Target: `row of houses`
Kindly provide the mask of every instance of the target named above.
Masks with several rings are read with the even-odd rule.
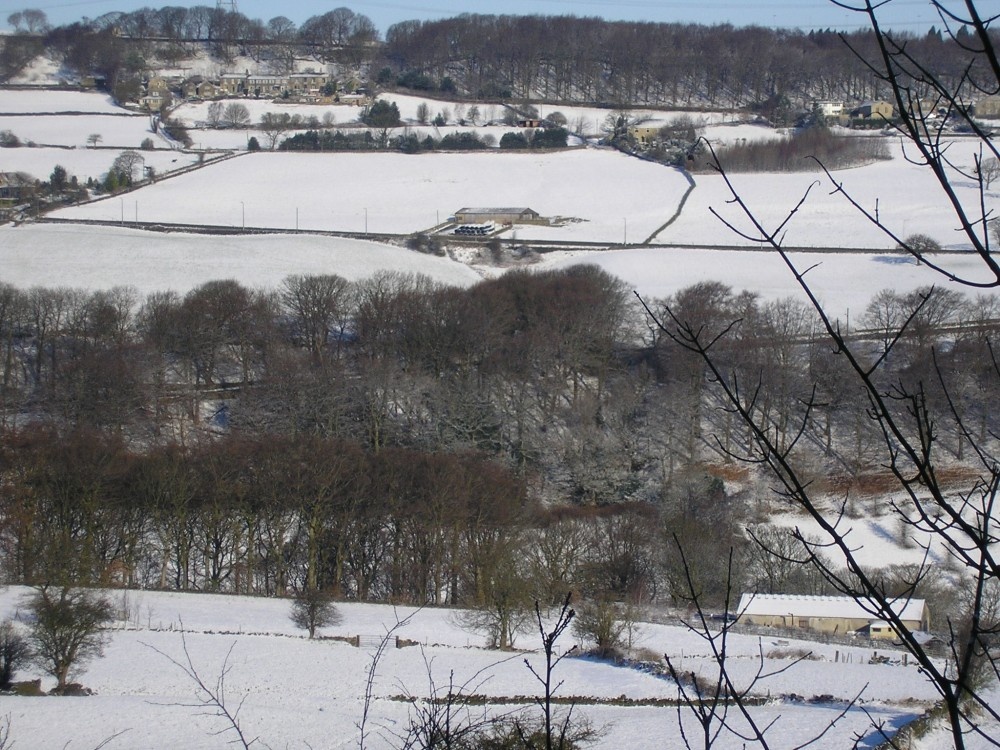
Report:
[[[351,104],[362,106],[368,102],[365,90],[352,85],[349,91],[337,90],[334,78],[328,74],[313,72],[294,73],[285,75],[271,74],[255,74],[245,73],[227,73],[213,79],[198,75],[186,78],[155,76],[145,81],[143,94],[139,101],[142,106],[151,111],[159,110],[164,103],[178,97],[188,100],[249,97],[270,99],[279,98],[289,98],[298,101]]]
[[[891,103],[883,100],[867,102],[851,110],[841,101],[824,100],[815,102],[814,111],[828,120],[845,124],[853,119],[892,120],[896,110]],[[932,99],[916,99],[907,105],[916,117],[933,119],[947,114],[940,101]],[[1000,118],[1000,95],[982,97],[970,105],[971,111],[976,117],[989,118]]]
[[[814,113],[821,116],[828,122],[846,125],[859,120],[877,122],[892,120],[895,110],[892,104],[884,100],[865,102],[850,110],[843,101],[822,100],[814,103]],[[661,132],[664,123],[630,125],[626,128],[629,140],[641,146],[651,146],[662,140]]]

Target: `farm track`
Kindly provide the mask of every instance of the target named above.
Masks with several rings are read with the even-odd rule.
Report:
[[[667,220],[667,222],[655,230],[646,240],[643,244],[648,246],[652,244],[654,239],[660,234],[672,225],[675,221],[679,219],[690,196],[697,186],[695,181],[690,173],[685,170],[680,170],[688,182],[688,187],[678,204],[674,214]]]

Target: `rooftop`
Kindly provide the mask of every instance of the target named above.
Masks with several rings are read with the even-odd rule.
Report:
[[[765,616],[793,615],[797,617],[830,617],[875,620],[885,619],[878,614],[878,608],[874,602],[843,596],[824,596],[745,593],[740,599],[739,614]],[[922,620],[926,608],[925,600],[920,599],[899,599],[890,603],[893,609],[903,620]]]
[[[526,212],[532,212],[532,209],[525,207],[499,207],[495,208],[483,207],[474,207],[470,208],[462,208],[456,213],[469,214],[518,214]]]

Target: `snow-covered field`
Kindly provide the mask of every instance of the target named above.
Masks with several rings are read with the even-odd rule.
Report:
[[[539,118],[543,119],[557,112],[565,116],[569,130],[591,136],[600,135],[608,117],[622,114],[618,109],[546,104],[535,105]],[[469,103],[414,94],[380,93],[379,98],[396,104],[404,121],[417,122],[417,108],[426,103],[432,120],[438,113],[448,112],[451,116],[447,121],[454,122],[459,111],[468,117]],[[633,121],[648,125],[665,125],[680,117],[690,117],[696,124],[704,126],[736,121],[736,115],[719,111],[704,111],[690,112],[679,110],[635,108],[623,112]],[[479,110],[479,123],[501,121],[507,109],[503,105],[494,103],[481,103],[476,105]]]
[[[152,130],[149,116],[128,112],[116,106],[107,94],[77,91],[0,89],[0,130],[9,130],[22,142],[22,147],[0,149],[0,172],[25,172],[39,180],[46,181],[56,165],[60,165],[82,182],[102,179],[123,149],[138,149],[147,138],[152,141],[154,149],[142,152],[145,163],[161,175],[197,162],[197,155],[180,151],[177,143]],[[98,148],[91,148],[91,136],[99,136]]]
[[[103,179],[123,149],[97,148],[18,148],[0,150],[0,167],[1,171],[24,172],[41,181],[47,181],[56,165],[65,167],[69,176],[76,176],[81,183],[86,183],[88,177],[98,181]],[[193,153],[159,148],[154,150],[141,152],[145,166],[153,167],[159,176],[197,163],[199,157]]]
[[[430,230],[464,206],[528,206],[548,217],[570,220],[555,227],[518,226],[505,236],[525,240],[590,241],[607,243],[609,250],[543,254],[539,266],[544,268],[594,262],[648,298],[665,296],[699,281],[716,280],[770,299],[802,295],[775,253],[618,246],[652,239],[658,243],[729,246],[747,244],[712,214],[714,209],[739,228],[749,231],[719,175],[699,174],[681,213],[669,224],[690,184],[679,171],[592,147],[563,153],[371,154],[250,154],[128,193],[56,212],[59,218],[194,223],[224,226],[399,233]],[[107,287],[127,282],[145,292],[168,287],[183,291],[214,277],[236,278],[252,286],[276,286],[286,274],[335,272],[356,279],[383,267],[424,272],[445,283],[471,284],[478,276],[464,265],[381,245],[329,238],[274,235],[263,237],[205,237],[137,232],[120,228],[25,226],[1,229],[0,274],[10,283]],[[81,148],[91,131],[102,134],[102,145],[134,145],[149,135],[148,118],[111,116],[117,110],[105,95],[79,91],[0,91],[0,129],[16,121],[27,139],[60,141],[78,148],[22,148],[0,150],[0,170],[25,172],[45,180],[57,163],[81,180],[102,178],[120,150]],[[733,175],[733,183],[768,228],[775,228],[807,189],[810,196],[786,228],[784,242],[790,246],[891,248],[892,242],[866,223],[821,173]],[[834,178],[895,226],[901,236],[921,232],[956,250],[965,248],[929,175],[906,160],[900,145],[892,143],[893,160],[834,173]],[[941,279],[902,257],[883,253],[853,254],[823,252],[792,255],[798,267],[815,266],[808,277],[833,314],[847,320],[861,312],[876,292],[889,285],[903,292]],[[716,142],[782,136],[761,126],[726,123],[721,115],[702,118],[704,134]],[[253,129],[193,131],[202,147],[242,149]],[[318,116],[334,109],[354,118],[358,108],[284,105],[248,100],[252,117],[279,110]],[[142,154],[160,175],[194,163],[196,155],[159,148]],[[979,267],[972,255],[953,255],[941,261],[953,270],[975,275]],[[959,167],[971,167],[974,144],[956,140],[949,152]],[[405,120],[414,119],[423,97],[391,95]],[[205,117],[207,103],[183,105],[179,111],[193,122]],[[2,113],[73,111],[93,114],[14,117]],[[969,181],[955,181],[961,199],[973,202],[977,196]],[[566,117],[593,117],[600,112],[564,107]],[[457,103],[428,100],[431,107],[455,109]],[[483,104],[482,118],[501,115]],[[438,136],[456,128],[426,129]],[[679,113],[660,112],[664,121]],[[507,128],[474,128],[479,133]]]
[[[741,142],[770,141],[787,138],[787,131],[773,128],[762,124],[734,123],[725,123],[721,124],[712,124],[697,128],[698,135],[704,138],[714,146],[731,145]]]
[[[129,193],[56,212],[57,218],[202,223],[238,228],[245,226],[401,233],[430,229],[465,205],[527,205],[546,215],[580,219],[560,227],[517,227],[511,234],[523,239],[604,240],[607,251],[558,251],[541,255],[540,268],[586,263],[598,264],[646,297],[663,297],[700,281],[715,280],[771,298],[805,297],[776,253],[683,248],[618,247],[623,241],[640,242],[667,222],[689,184],[678,171],[602,150],[588,149],[554,154],[249,154]],[[205,237],[139,232],[117,228],[25,226],[1,229],[4,278],[19,285],[54,284],[101,287],[127,282],[146,290],[168,287],[183,290],[214,277],[232,277],[253,285],[274,286],[288,273],[339,272],[357,278],[368,268],[394,267],[424,271],[446,282],[471,283],[476,274],[460,264],[366,243],[363,255],[351,241],[330,238],[275,235],[264,237]],[[889,285],[901,292],[941,281],[930,270],[898,255],[884,253],[801,252],[791,255],[798,268],[812,267],[808,278],[832,313],[846,321],[858,317],[876,293]],[[960,248],[941,203],[924,196],[936,189],[917,170],[900,158],[834,175],[862,194],[879,197],[880,212],[899,221],[900,233],[923,232]],[[787,232],[788,244],[890,246],[888,239],[869,231],[842,197],[828,195],[830,189],[817,185]],[[739,221],[726,201],[726,187],[717,175],[701,175],[678,220],[655,235],[658,242],[733,245],[739,241],[710,211],[712,207]],[[799,193],[820,178],[816,175],[734,176],[750,203],[768,220],[777,221]],[[57,151],[51,158],[85,177],[67,157],[94,160],[90,169],[97,169],[115,153],[86,150]],[[980,265],[972,254],[942,255],[940,263],[961,276],[980,279]],[[877,188],[886,178],[914,188],[881,196]],[[20,170],[29,171],[34,149],[13,149]],[[149,152],[150,160],[169,158],[169,153]],[[174,154],[186,164],[192,157]],[[973,190],[958,186],[971,199]]]
[[[247,226],[353,231],[377,233],[408,233],[431,229],[459,209],[470,206],[528,206],[548,218],[564,217],[571,222],[561,227],[518,226],[515,231],[519,238],[621,242],[625,230],[639,242],[653,233],[670,217],[688,186],[682,174],[670,168],[634,159],[610,150],[583,149],[556,153],[453,153],[410,155],[394,153],[261,153],[247,155],[141,189],[129,197],[139,201],[145,220],[220,225],[239,225],[244,207]],[[116,198],[56,212],[57,218],[115,220],[120,216]]]
[[[244,733],[272,747],[357,747],[365,681],[374,649],[331,640],[310,641],[288,621],[289,601],[157,592],[110,593],[121,615],[104,658],[93,662],[79,680],[97,694],[87,698],[0,698],[0,711],[9,718],[17,748],[90,747],[121,731],[106,748],[222,748],[229,739],[224,721],[198,706],[195,683],[169,660],[185,661],[184,642],[194,668],[213,687],[229,652],[226,697],[231,710],[243,703],[239,716]],[[877,745],[873,717],[895,726],[915,716],[935,695],[916,667],[901,665],[899,652],[881,651],[891,657],[891,664],[868,665],[869,649],[732,636],[731,665],[739,681],[751,679],[762,650],[768,672],[790,664],[788,654],[800,650],[815,657],[761,682],[754,691],[776,700],[752,711],[757,722],[777,721],[768,734],[772,748],[793,748],[814,735],[858,694],[861,699],[825,737],[819,747],[849,747],[853,735],[869,736],[862,747]],[[439,688],[451,677],[469,693],[516,701],[494,711],[538,710],[528,703],[539,691],[523,660],[539,666],[538,633],[521,635],[516,645],[529,651],[510,654],[483,649],[481,636],[462,629],[454,612],[440,609],[416,610],[375,605],[341,604],[342,623],[321,630],[322,636],[383,636],[398,618],[413,618],[395,634],[421,646],[387,650],[375,674],[373,707],[368,722],[370,748],[399,747],[395,736],[405,731],[411,707],[401,696],[428,697],[428,671]],[[678,697],[671,682],[645,672],[586,659],[568,658],[557,669],[560,696],[581,699],[574,715],[604,729],[595,749],[656,748],[675,750],[684,746],[678,731],[676,709],[669,706],[624,707],[615,703],[616,698],[667,700]],[[703,642],[681,626],[639,625],[634,645],[656,654],[667,654],[682,671],[710,676],[713,666]],[[11,588],[0,594],[0,615],[14,616],[27,589]],[[825,697],[815,703],[778,699],[791,694]],[[743,743],[730,735],[717,748],[739,748]],[[20,679],[44,676],[39,672],[23,672]],[[562,647],[575,643],[572,634],[567,634]],[[45,689],[55,683],[44,677]]]
[[[908,161],[901,145],[894,140],[889,143],[893,159],[831,173],[833,182],[819,171],[788,174],[737,174],[730,177],[736,189],[767,231],[775,232],[808,191],[808,196],[782,234],[785,246],[890,248],[895,244],[860,215],[836,189],[839,184],[872,214],[876,213],[902,237],[917,233],[927,234],[949,249],[967,249],[968,243],[954,230],[955,221],[947,199],[929,171]],[[720,175],[695,175],[698,184],[678,220],[656,237],[658,241],[674,243],[723,244],[748,244],[712,214],[712,208],[739,230],[753,237],[760,236],[736,205],[729,204],[732,196]],[[948,152],[957,167],[971,170],[977,143],[973,140],[955,139]],[[952,184],[960,200],[973,211],[980,198],[973,182],[955,172]],[[988,206],[1000,198],[995,186],[985,197]]]
[[[88,140],[92,135],[100,135],[100,145],[113,147],[138,148],[145,139],[152,139],[157,148],[169,148],[172,143],[160,134],[151,132],[149,116],[84,114],[78,115],[44,116],[34,115],[20,116],[0,115],[0,130],[10,130],[25,144],[33,143],[42,146],[62,146],[83,148],[90,144]]]
[[[379,243],[330,237],[293,235],[213,236],[147,232],[118,227],[70,225],[25,225],[0,227],[2,279],[21,287],[40,285],[104,289],[119,285],[132,285],[142,293],[167,289],[183,292],[212,279],[233,278],[249,286],[274,288],[289,274],[335,273],[350,279],[362,279],[381,269],[427,274],[438,282],[466,286],[482,277],[465,264]],[[793,285],[789,272],[775,254],[669,248],[636,248],[620,250],[559,252],[542,255],[537,267],[558,269],[580,264],[597,265],[620,279],[646,299],[662,298],[701,281],[720,281],[738,290],[753,290],[767,300],[795,297],[806,301],[803,293]],[[810,274],[831,314],[845,322],[856,320],[876,293],[889,284],[902,293],[937,281],[928,269],[896,255],[795,253],[792,257],[800,267],[818,264]],[[124,212],[126,222],[146,218],[146,204],[124,198],[108,201],[109,211]],[[971,255],[942,257],[953,269],[979,270]],[[240,219],[238,205],[233,220]]]
[[[70,113],[105,114],[120,114],[125,111],[116,105],[108,93],[93,92],[49,90],[0,89],[0,114],[39,114]]]
[[[63,69],[61,62],[48,55],[42,55],[35,58],[30,62],[19,72],[9,79],[9,83],[15,85],[38,86],[54,86],[75,81],[76,77]]]
[[[695,186],[677,219],[669,224],[690,184],[676,169],[627,157],[614,151],[590,148],[558,153],[444,153],[413,156],[393,153],[256,154],[141,189],[131,197],[145,206],[146,220],[231,225],[244,204],[247,226],[353,231],[367,231],[382,233],[406,233],[428,230],[464,206],[529,206],[546,217],[570,220],[554,227],[518,226],[513,232],[521,239],[639,244],[651,238],[658,243],[729,246],[754,244],[738,235],[712,214],[713,210],[752,238],[760,234],[730,201],[731,195],[720,175],[696,174]],[[816,247],[891,248],[895,243],[858,215],[825,175],[814,173],[733,175],[733,184],[768,231],[775,231],[807,191],[808,197],[782,233],[786,246]],[[863,206],[875,211],[902,235],[925,233],[950,249],[967,249],[968,243],[955,233],[947,204],[930,174],[906,160],[899,145],[893,145],[894,159],[832,174]],[[108,220],[120,218],[112,200],[60,211],[57,217]],[[971,169],[974,144],[956,140],[951,152],[959,165]],[[956,181],[959,197],[972,206],[979,198],[970,181]],[[246,132],[237,130],[236,138],[245,143]],[[987,201],[995,200],[1000,193],[988,192]]]
[[[712,250],[681,248],[630,248],[604,251],[569,251],[546,254],[541,261],[544,267],[563,268],[581,263],[596,265],[624,281],[645,298],[663,298],[695,284],[708,281],[720,281],[738,291],[746,290],[756,292],[766,301],[790,297],[806,303],[808,299],[778,255],[767,251]],[[807,277],[815,292],[832,317],[839,317],[843,323],[852,323],[858,319],[876,293],[885,288],[892,288],[902,293],[933,284],[968,292],[954,283],[944,281],[925,266],[901,255],[872,253],[796,252],[789,257],[798,269],[812,268]],[[934,259],[953,271],[981,279],[982,263],[970,254],[939,255]]]
[[[35,285],[104,289],[122,285],[133,286],[142,293],[171,289],[182,293],[206,281],[230,277],[252,287],[275,287],[289,274],[337,274],[352,280],[366,278],[379,270],[422,273],[444,284],[467,286],[481,278],[464,264],[387,245],[357,240],[296,235],[214,236],[148,232],[116,227],[84,227],[73,225],[0,226],[0,279],[23,288]],[[131,221],[135,207],[132,201],[113,199],[115,209],[123,209]],[[138,205],[140,220],[145,214],[145,204]]]

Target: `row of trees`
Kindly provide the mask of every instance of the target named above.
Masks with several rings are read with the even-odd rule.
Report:
[[[351,599],[469,607],[477,610],[470,624],[485,631],[497,647],[511,646],[535,601],[555,606],[569,589],[600,602],[684,599],[688,575],[696,576],[710,602],[720,603],[725,592],[725,569],[716,551],[734,546],[743,572],[736,584],[759,590],[823,592],[825,583],[803,566],[767,558],[743,539],[738,521],[743,513],[708,474],[687,479],[688,502],[671,507],[629,502],[597,508],[540,507],[528,480],[479,453],[437,453],[390,447],[375,454],[350,441],[310,436],[230,436],[183,446],[173,444],[143,452],[127,448],[120,438],[84,430],[62,433],[46,427],[7,432],[0,447],[4,481],[0,502],[0,563],[8,581],[38,584],[120,586],[278,596],[317,591]],[[689,551],[685,562],[670,542],[675,535],[698,540],[705,548]],[[788,535],[761,525],[755,535],[787,550]]]
[[[290,151],[343,151],[397,149],[406,153],[413,153],[438,150],[480,150],[492,148],[498,143],[492,133],[459,132],[447,134],[438,139],[428,133],[422,138],[407,128],[397,135],[392,135],[389,129],[372,130],[346,129],[308,130],[291,135],[280,142],[279,150]],[[550,130],[531,130],[505,133],[500,139],[499,147],[505,149],[529,149],[566,148],[568,144],[568,133],[562,128]],[[272,124],[263,127],[266,143],[275,143],[285,131],[281,126]]]
[[[98,28],[115,28],[123,35],[135,40],[160,39],[176,42],[227,38],[245,43],[261,42],[309,45],[325,50],[352,45],[367,45],[378,39],[378,33],[370,19],[345,7],[339,7],[325,13],[309,17],[300,27],[283,15],[276,16],[265,22],[223,8],[197,5],[190,7],[171,6],[158,9],[148,7],[129,12],[112,12],[94,19],[91,25]]]

